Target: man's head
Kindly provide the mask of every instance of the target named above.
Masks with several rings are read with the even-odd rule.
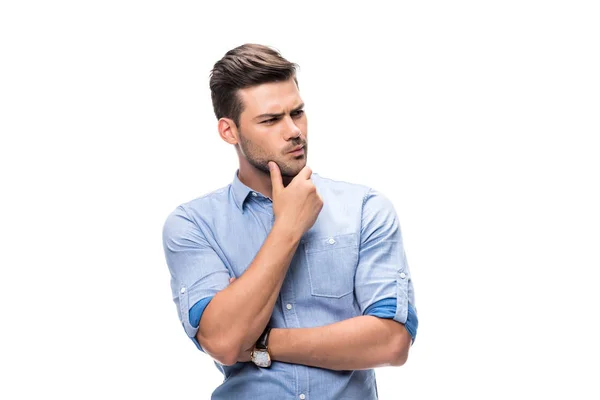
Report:
[[[260,171],[269,174],[268,161],[275,161],[279,166],[283,176],[293,177],[305,166],[307,153],[307,122],[297,84],[296,73],[297,65],[286,60],[276,51],[268,47],[254,44],[247,44],[229,51],[214,65],[210,80],[211,95],[215,114],[219,122],[219,132],[223,140],[236,146],[240,159]],[[293,154],[289,151],[299,146],[304,146],[303,152]]]

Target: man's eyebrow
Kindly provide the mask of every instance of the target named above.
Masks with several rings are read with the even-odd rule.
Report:
[[[257,120],[265,118],[276,118],[281,117],[286,114],[284,113],[265,113],[255,117],[254,120]],[[294,108],[291,112],[292,113],[304,108],[305,104],[303,103],[298,106]]]

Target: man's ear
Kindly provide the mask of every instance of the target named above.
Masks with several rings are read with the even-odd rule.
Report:
[[[224,141],[230,144],[234,145],[238,145],[238,134],[237,127],[235,123],[232,119],[228,118],[220,118],[218,121],[218,130],[221,137]]]

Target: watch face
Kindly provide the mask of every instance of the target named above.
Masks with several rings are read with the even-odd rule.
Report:
[[[252,354],[252,360],[257,366],[262,367],[269,367],[271,363],[270,355],[269,355],[268,351],[264,350],[257,350],[255,349]]]

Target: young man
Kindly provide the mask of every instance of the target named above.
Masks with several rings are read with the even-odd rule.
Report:
[[[287,61],[277,52],[265,46],[245,44],[230,51],[213,67],[210,82],[213,103],[221,139],[235,147],[240,164],[231,184],[180,206],[167,218],[163,234],[164,248],[171,275],[171,288],[180,319],[186,332],[200,350],[211,356],[226,379],[213,393],[212,399],[377,399],[374,367],[404,365],[419,322],[414,307],[414,291],[404,252],[399,223],[392,204],[380,193],[365,186],[326,179],[313,172],[307,165],[308,145],[307,120],[295,73],[297,65]]]

